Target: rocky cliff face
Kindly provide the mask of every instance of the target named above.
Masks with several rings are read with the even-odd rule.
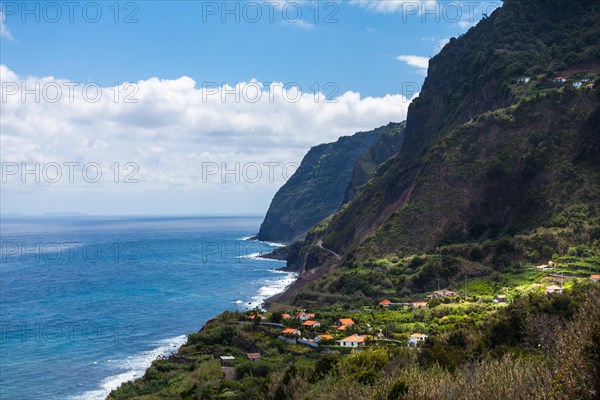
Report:
[[[390,123],[389,125],[367,132],[361,132],[349,137],[342,137],[337,142],[316,146],[309,151],[296,172],[276,194],[271,204],[257,236],[259,240],[283,242],[291,242],[304,239],[305,234],[310,228],[335,212],[342,206],[349,192],[353,193],[370,178],[377,165],[399,150],[403,140],[404,124]]]

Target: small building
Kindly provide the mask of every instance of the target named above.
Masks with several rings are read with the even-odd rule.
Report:
[[[344,327],[352,325],[356,324],[355,323],[351,318],[340,318],[342,319],[338,319],[334,324],[335,326],[340,327]]]
[[[546,271],[552,269],[552,267],[547,264],[543,264],[535,267],[536,270],[541,271]]]
[[[339,345],[339,346],[346,347],[356,347],[363,346],[365,345],[366,337],[365,335],[360,335],[354,334],[352,335],[347,337],[343,339],[337,341]]]
[[[298,314],[297,318],[301,321],[303,322],[313,318],[315,317],[315,314],[308,313],[304,312],[302,312]]]
[[[576,81],[572,84],[574,88],[580,89],[582,86],[584,84],[580,81]]]
[[[291,315],[287,313],[283,313],[285,314],[282,314],[282,319],[287,320],[292,319]]]
[[[379,306],[383,307],[384,308],[389,308],[392,303],[390,300],[386,299],[383,300],[379,302]]]
[[[225,356],[220,356],[220,361],[222,366],[231,366],[231,364],[235,361],[235,357],[231,355],[227,355]]]
[[[520,77],[519,79],[518,77],[517,84],[519,85],[523,85],[529,83],[531,79],[530,77]]]
[[[261,353],[247,353],[247,358],[252,361],[260,361],[261,359]]]
[[[261,319],[259,320],[264,320],[267,318],[262,314],[254,314],[249,316],[249,319],[253,320],[257,318]]]
[[[317,335],[314,340],[318,343],[319,342],[325,340],[333,340],[333,335],[327,334],[320,334],[322,335]]]
[[[426,302],[413,302],[412,305],[413,308],[426,308],[428,307],[428,303]]]
[[[459,295],[455,292],[444,289],[443,290],[439,290],[432,293],[432,294],[425,296],[428,298],[433,299],[447,297],[455,297]]]
[[[412,333],[407,344],[411,347],[417,346],[420,343],[425,341],[428,337],[426,334],[418,333]]]
[[[314,320],[307,320],[309,321],[305,321],[302,325],[308,328],[316,328],[321,326],[321,325],[318,321]]]
[[[546,292],[547,294],[558,293],[563,293],[564,289],[561,287],[555,285],[551,285],[546,288]]]
[[[494,300],[495,303],[507,303],[508,301],[508,299],[506,295],[497,295]]]
[[[590,90],[593,89],[594,85],[592,82],[591,84],[587,84],[586,87],[586,89]]]
[[[285,336],[301,336],[301,332],[297,329],[293,328],[287,328],[282,330],[281,334]]]
[[[590,278],[591,282],[596,283],[600,282],[600,274],[593,274],[595,275],[591,275]]]
[[[566,83],[567,79],[564,77],[556,77],[553,79],[553,83],[558,84],[562,84]]]

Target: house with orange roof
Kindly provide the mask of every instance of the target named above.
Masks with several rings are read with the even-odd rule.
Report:
[[[285,328],[287,329],[283,329],[281,333],[282,335],[291,336],[301,336],[301,332],[297,329],[293,328]]]
[[[290,314],[286,313],[285,313],[283,314],[282,315],[282,319],[287,320],[292,318]]]
[[[390,300],[386,299],[383,300],[379,302],[379,306],[383,307],[384,308],[389,308],[392,303]]]
[[[314,340],[318,343],[319,342],[323,340],[333,340],[333,335],[329,334],[320,334],[322,335],[317,335]]]
[[[354,325],[356,323],[350,318],[341,318],[336,321],[334,325],[338,327],[345,327],[350,325]]]
[[[304,312],[302,312],[298,314],[297,318],[301,321],[303,322],[308,320],[311,319],[315,318],[315,314],[308,313]]]
[[[590,276],[590,280],[594,283],[596,283],[600,282],[600,274],[595,274]]]
[[[253,320],[258,317],[260,320],[264,320],[267,318],[264,315],[260,314],[254,314],[249,316],[249,319]]]
[[[307,320],[309,321],[305,321],[302,325],[308,328],[313,328],[320,327],[321,325],[318,321],[314,320]]]
[[[426,302],[413,302],[412,305],[413,308],[424,308],[428,307],[428,303]]]
[[[354,334],[352,335],[347,337],[343,339],[337,341],[339,345],[339,346],[346,347],[355,347],[364,346],[366,341],[366,336],[364,335],[360,335]]]

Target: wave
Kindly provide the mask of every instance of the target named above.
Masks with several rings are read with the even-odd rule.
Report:
[[[245,255],[240,256],[236,256],[236,259],[248,259],[266,261],[281,262],[285,262],[285,260],[279,260],[268,258],[261,257],[267,254],[269,254],[269,252],[255,252],[257,253],[252,253]]]
[[[283,292],[292,284],[297,280],[297,273],[283,271],[269,270],[271,272],[279,274],[283,273],[287,275],[282,278],[268,280],[264,281],[265,285],[261,287],[256,295],[252,297],[249,303],[245,304],[243,308],[245,308],[249,310],[257,308],[262,308],[264,301],[268,298]]]
[[[270,246],[275,247],[285,247],[286,245],[282,243],[274,242],[268,242],[264,241],[266,242],[262,242]]]
[[[176,352],[179,347],[185,343],[187,339],[187,335],[182,335],[176,337],[163,340],[156,342],[159,346],[151,350],[142,352],[123,360],[114,361],[109,359],[108,362],[115,363],[117,368],[121,370],[119,373],[109,376],[101,381],[98,388],[70,397],[71,400],[104,400],[111,391],[119,387],[122,383],[136,379],[142,376],[153,361],[159,357],[168,355]]]

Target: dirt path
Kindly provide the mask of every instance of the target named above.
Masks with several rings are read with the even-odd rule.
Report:
[[[317,243],[317,246],[322,249],[334,255],[337,259],[341,259],[341,256],[335,252],[331,250],[324,247],[323,248],[322,241],[323,240],[319,240]]]

